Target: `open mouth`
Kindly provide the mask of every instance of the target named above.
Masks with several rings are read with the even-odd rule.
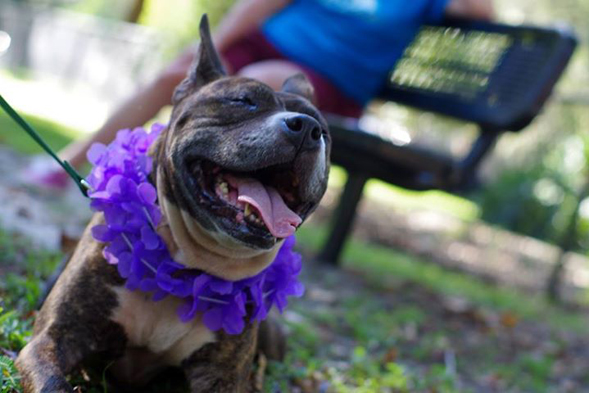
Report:
[[[196,187],[197,198],[208,211],[223,219],[230,227],[263,237],[270,235],[276,238],[285,238],[293,234],[302,221],[301,215],[305,212],[305,205],[300,200],[297,191],[299,180],[291,165],[281,164],[249,172],[238,172],[225,169],[209,161],[201,160],[192,165],[193,182]]]

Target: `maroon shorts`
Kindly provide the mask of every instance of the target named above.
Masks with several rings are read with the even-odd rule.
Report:
[[[256,30],[237,42],[231,46],[221,54],[224,59],[235,73],[244,67],[253,63],[266,60],[290,60],[280,53],[265,37],[260,30]],[[314,86],[317,107],[322,111],[343,116],[358,118],[362,113],[362,106],[352,99],[343,94],[336,86],[325,77],[308,67],[297,64],[304,72]]]

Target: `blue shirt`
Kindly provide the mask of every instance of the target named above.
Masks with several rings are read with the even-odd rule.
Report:
[[[346,95],[363,105],[377,94],[389,72],[402,55],[405,48],[413,39],[421,24],[436,22],[442,19],[448,0],[294,0],[289,5],[266,21],[262,30],[267,39],[285,56],[303,65],[310,67],[330,80]]]

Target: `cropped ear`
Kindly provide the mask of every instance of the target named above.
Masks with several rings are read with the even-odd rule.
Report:
[[[222,64],[219,56],[213,44],[211,36],[208,18],[206,14],[203,14],[199,27],[201,40],[198,49],[198,51],[185,79],[177,86],[174,92],[172,100],[173,104],[176,104],[187,96],[205,85],[226,75],[226,72]]]
[[[283,85],[281,90],[284,92],[298,95],[303,97],[313,103],[315,102],[315,98],[314,89],[312,85],[306,76],[302,73],[298,73],[286,79]]]

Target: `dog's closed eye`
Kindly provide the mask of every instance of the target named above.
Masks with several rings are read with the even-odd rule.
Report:
[[[228,101],[233,105],[239,105],[247,108],[247,109],[252,111],[257,109],[258,105],[248,96],[244,95],[240,96],[238,96],[229,98]]]
[[[184,113],[176,122],[175,127],[178,129],[183,128],[190,119],[190,115],[188,113]]]

